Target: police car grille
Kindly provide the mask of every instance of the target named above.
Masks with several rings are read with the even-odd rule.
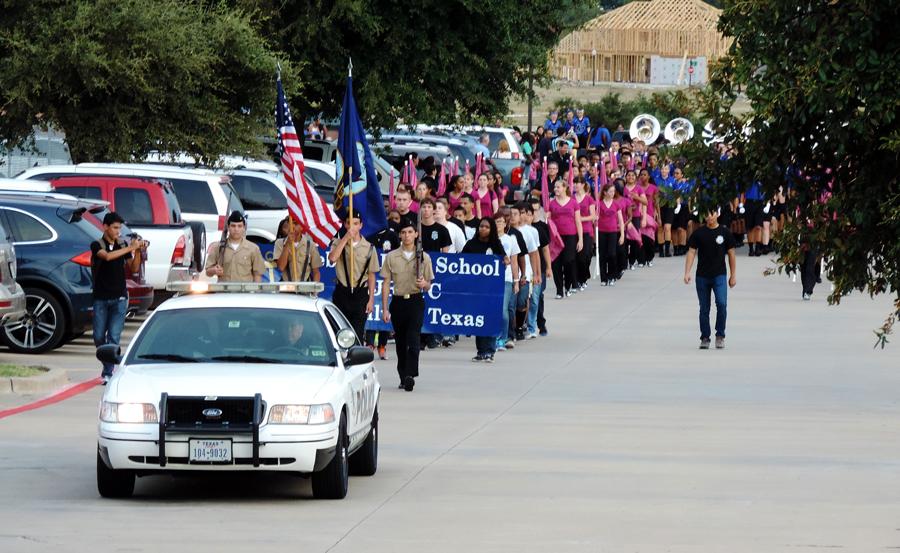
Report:
[[[249,431],[252,427],[254,398],[218,398],[214,400],[208,400],[202,397],[173,397],[169,396],[166,407],[166,428],[171,431],[185,430],[236,431]],[[222,411],[219,416],[212,410]]]

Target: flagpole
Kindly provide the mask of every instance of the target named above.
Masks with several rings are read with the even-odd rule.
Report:
[[[296,244],[293,238],[294,226],[293,217],[289,216],[289,233],[287,238],[290,242],[291,272],[291,281],[301,281],[303,276],[298,274],[298,268]]]
[[[349,202],[348,219],[350,222],[349,228],[347,230],[348,234],[353,225],[353,201],[352,180],[352,172],[353,166],[352,163],[348,168],[349,198]],[[350,273],[347,277],[350,290],[352,295],[354,286],[354,276],[355,269],[353,240],[352,242],[352,234],[350,240]]]

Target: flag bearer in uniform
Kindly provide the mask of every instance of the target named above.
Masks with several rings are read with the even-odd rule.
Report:
[[[336,281],[332,301],[342,312],[354,328],[361,342],[365,339],[364,327],[368,314],[373,311],[376,275],[380,267],[378,256],[374,246],[360,234],[363,224],[360,214],[355,211],[348,214],[344,222],[345,231],[344,236],[333,239],[328,260],[335,265]]]
[[[282,281],[309,281],[320,282],[319,270],[323,263],[318,251],[310,236],[303,234],[301,225],[297,223],[290,224],[289,217],[283,220],[280,225],[281,231],[284,235],[281,239],[276,240],[274,247],[274,255],[278,268],[282,273]]]
[[[420,334],[424,318],[425,302],[423,292],[429,288],[434,277],[430,256],[423,251],[418,251],[416,246],[417,234],[412,222],[405,217],[400,224],[400,233],[401,247],[389,253],[385,258],[381,273],[384,280],[382,284],[382,315],[384,322],[393,324],[397,354],[397,368],[400,379],[400,386],[407,391],[412,391],[419,372]],[[388,300],[391,289],[393,284],[393,294],[389,310]]]

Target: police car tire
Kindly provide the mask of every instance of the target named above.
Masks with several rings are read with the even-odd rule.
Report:
[[[378,413],[377,406],[374,412],[370,431],[366,439],[362,445],[350,458],[350,474],[356,476],[371,476],[375,474],[377,470],[378,450]]]
[[[132,496],[135,483],[135,473],[127,470],[117,470],[107,467],[98,451],[97,456],[97,468],[96,466],[98,492],[102,497],[109,498],[128,498]]]
[[[317,499],[343,499],[347,494],[349,483],[349,445],[346,430],[346,417],[342,411],[339,427],[338,438],[334,457],[324,469],[312,474],[312,486],[313,496]]]

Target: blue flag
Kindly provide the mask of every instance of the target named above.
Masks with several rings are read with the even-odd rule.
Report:
[[[353,209],[360,214],[363,222],[362,236],[370,236],[379,232],[388,226],[380,187],[373,159],[356,106],[353,94],[352,77],[348,77],[340,121],[340,126],[336,164],[336,174],[335,209],[343,219],[349,208],[352,194]],[[349,182],[352,167],[352,183]]]

